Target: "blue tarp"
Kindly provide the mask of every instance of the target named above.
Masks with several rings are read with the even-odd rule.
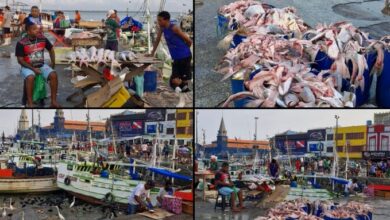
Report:
[[[179,179],[187,181],[191,181],[192,179],[193,178],[189,177],[175,173],[169,171],[164,169],[152,168],[147,168],[150,170],[155,173],[170,177],[177,179]]]
[[[140,22],[134,19],[131,16],[127,16],[120,21],[120,25],[122,26],[128,23],[130,26],[130,27],[134,26],[140,28],[138,29],[142,29],[143,28],[143,24]]]

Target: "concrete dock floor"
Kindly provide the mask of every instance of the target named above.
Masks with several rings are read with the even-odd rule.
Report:
[[[211,1],[203,1],[203,4],[195,5],[195,46],[195,72],[194,76],[195,80],[195,107],[214,107],[227,98],[231,92],[229,79],[221,83],[222,75],[211,71],[220,60],[226,51],[217,50],[216,46],[219,40],[216,36],[216,27],[215,18],[218,8],[233,1],[234,0],[213,0]],[[365,0],[361,1],[355,0],[312,0],[308,1],[300,0],[290,0],[286,1],[276,0],[263,0],[262,2],[270,4],[280,8],[290,6],[295,7],[299,16],[309,25],[313,27],[319,23],[330,23],[338,21],[348,21],[357,26],[370,33],[371,37],[378,37],[390,34],[390,16],[386,16],[381,13],[384,4],[384,0]]]
[[[20,74],[20,66],[17,62],[15,55],[15,49],[16,43],[19,38],[14,38],[11,45],[7,46],[0,46],[0,107],[5,107],[9,108],[16,107],[22,107],[23,78]],[[144,100],[153,107],[170,107],[175,108],[180,100],[180,96],[171,89],[165,81],[161,80],[158,83],[157,92],[151,93],[144,93]],[[82,100],[75,99],[73,103],[68,101],[65,99],[76,90],[71,82],[71,78],[72,76],[71,71],[63,70],[69,67],[69,65],[63,65],[57,64],[55,69],[57,73],[59,84],[57,97],[59,104],[63,107],[73,107]],[[193,91],[186,93],[182,93],[182,98],[185,103],[185,107],[193,107]],[[45,63],[50,63],[49,54],[45,52]],[[50,107],[50,98],[45,100],[45,107]],[[48,98],[50,95],[50,89],[48,84],[47,88]],[[50,41],[54,42],[51,36],[47,36]],[[194,89],[191,82],[190,89]],[[4,54],[10,55],[10,57],[2,55]],[[97,90],[94,87],[91,91]]]

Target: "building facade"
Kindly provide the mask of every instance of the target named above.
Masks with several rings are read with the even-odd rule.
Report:
[[[145,134],[147,136],[151,139],[155,137],[158,131],[158,134],[160,139],[165,142],[166,141],[170,144],[168,145],[173,145],[174,143],[175,135],[174,135],[176,124],[176,110],[174,109],[150,109],[146,110]]]
[[[361,125],[359,126],[338,127],[336,130],[337,135],[336,136],[336,145],[338,157],[344,158],[348,157],[354,159],[362,159],[362,152],[366,149],[367,137],[367,125]]]
[[[377,151],[390,151],[390,144],[389,140],[390,136],[390,125],[378,124],[374,124],[376,125],[367,126],[367,141],[365,151],[372,151],[370,152]]]
[[[193,143],[193,110],[191,109],[177,109],[176,112],[176,135],[178,140],[178,144],[180,144],[179,141],[180,139],[181,144],[185,144],[185,142],[191,142],[191,146],[193,146],[192,141]]]
[[[217,135],[217,140],[208,145],[204,145],[204,153],[206,157],[210,157],[211,155],[215,155],[219,158],[226,158],[229,156],[241,157],[246,156],[251,156],[255,155],[256,151],[261,154],[267,153],[270,151],[269,142],[267,141],[262,141],[233,139],[228,139],[227,132],[223,118],[222,117],[219,129]]]
[[[390,112],[385,112],[383,113],[375,113],[374,116],[374,124],[379,124],[390,125]]]
[[[76,135],[77,141],[85,141],[89,140],[89,133],[91,130],[91,137],[94,139],[99,139],[103,138],[106,131],[105,122],[93,122],[81,121],[65,120],[63,110],[57,109],[54,116],[53,121],[50,125],[39,127],[39,125],[35,125],[31,127],[25,127],[27,122],[27,126],[28,126],[28,119],[25,111],[23,109],[19,121],[19,126],[17,135],[17,139],[23,140],[27,140],[38,139],[42,141],[49,139],[55,139],[65,141],[71,140],[72,135]],[[89,124],[90,130],[88,127]],[[35,134],[35,136],[32,135]]]
[[[305,132],[301,133],[303,132],[286,131],[286,132],[279,134],[275,135],[274,140],[275,146],[274,146],[279,153],[283,154],[298,155],[302,155],[306,153],[307,153],[307,133]]]

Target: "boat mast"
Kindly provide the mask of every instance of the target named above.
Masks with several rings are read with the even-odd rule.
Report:
[[[150,10],[149,6],[150,8],[149,2],[150,4],[149,0],[145,0],[146,6],[146,10],[147,26],[147,33],[148,47],[148,51],[150,54],[151,50],[151,40],[150,31],[151,33],[150,28],[151,18],[150,14]]]
[[[90,110],[88,109],[87,115],[87,119],[88,133],[90,145],[90,152],[93,153],[93,148],[92,144],[93,144],[92,140],[92,136],[91,132],[92,134],[90,123]]]
[[[336,147],[337,149],[337,144],[338,136],[337,138],[338,132],[338,121],[340,117],[337,115],[335,115],[336,123],[336,125],[334,135],[334,139],[335,141],[333,147],[333,153],[334,157],[332,171],[332,175],[336,177],[337,177],[337,169],[336,167],[338,163],[338,157]]]

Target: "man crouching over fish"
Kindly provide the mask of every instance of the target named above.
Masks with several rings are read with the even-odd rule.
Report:
[[[230,195],[231,205],[231,210],[234,212],[238,212],[245,208],[243,205],[243,198],[242,191],[235,187],[234,188],[234,183],[231,181],[230,176],[228,173],[229,169],[229,164],[225,161],[222,165],[221,169],[216,173],[215,178],[215,184],[217,189],[220,194],[226,196]],[[235,200],[237,196],[239,200],[239,207],[235,206]]]
[[[57,101],[57,94],[58,82],[57,75],[54,69],[55,67],[55,53],[52,45],[48,39],[44,35],[40,33],[40,29],[36,24],[32,23],[27,23],[26,26],[27,35],[17,42],[15,54],[17,58],[18,62],[21,66],[21,73],[26,83],[27,107],[33,107],[33,102],[32,98],[34,81],[36,75],[43,74],[44,78],[50,81],[51,95],[51,107],[57,108],[60,107]],[[45,48],[49,51],[50,55],[51,63],[51,67],[44,63],[44,50]]]
[[[189,92],[188,84],[187,80],[191,80],[192,76],[191,71],[191,63],[192,55],[190,49],[191,44],[192,46],[192,40],[182,31],[178,25],[171,23],[170,16],[169,12],[161,11],[157,17],[158,24],[160,28],[158,32],[157,38],[153,46],[153,49],[150,56],[154,56],[155,53],[161,39],[163,33],[171,56],[173,60],[172,69],[172,74],[170,78],[170,85],[175,91],[178,86],[182,92]]]

